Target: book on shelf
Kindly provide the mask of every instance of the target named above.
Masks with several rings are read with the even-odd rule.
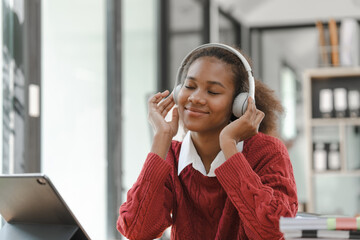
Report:
[[[284,235],[284,239],[360,239],[360,217],[329,216],[321,216],[309,214],[298,214],[296,218],[286,217],[281,217],[279,224],[280,230]]]
[[[317,21],[316,24],[317,29],[319,34],[319,45],[320,49],[321,63],[322,65],[327,66],[329,63],[328,53],[326,49],[326,48],[328,44],[326,43],[325,32],[323,24],[321,21]]]
[[[321,239],[360,239],[360,231],[358,230],[291,230],[283,232],[285,240],[286,239],[310,239],[308,238]]]
[[[360,230],[360,217],[335,217],[313,216],[307,217],[297,217],[293,218],[289,217],[280,217],[280,231],[297,230]]]
[[[331,61],[333,66],[339,66],[339,56],[338,45],[339,47],[338,35],[337,24],[335,20],[334,19],[330,19],[328,24],[330,37],[331,51]]]

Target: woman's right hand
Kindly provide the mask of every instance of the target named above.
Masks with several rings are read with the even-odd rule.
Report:
[[[167,137],[171,140],[176,134],[178,130],[178,123],[179,117],[177,108],[174,108],[172,114],[172,120],[169,122],[166,121],[165,118],[168,113],[172,108],[175,104],[173,97],[173,93],[169,96],[169,91],[167,89],[166,91],[157,93],[148,100],[148,117],[149,121],[153,128],[155,135],[160,135],[163,137]],[[168,96],[167,98],[164,97]]]

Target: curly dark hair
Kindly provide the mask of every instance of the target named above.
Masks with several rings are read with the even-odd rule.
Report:
[[[279,118],[284,112],[282,104],[275,94],[273,90],[271,89],[264,83],[259,80],[255,80],[255,102],[258,109],[265,113],[265,116],[259,127],[259,131],[269,135],[272,135],[278,137],[278,125],[277,123]],[[230,65],[234,76],[234,86],[235,84],[234,99],[240,92],[247,92],[249,88],[247,78],[248,80],[248,74],[243,64],[237,56],[226,49],[215,47],[206,48],[200,49],[192,53],[185,62],[184,71],[185,76],[191,64],[197,59],[204,57],[215,57],[225,63]],[[250,58],[242,53],[242,54],[248,61],[251,66]],[[242,51],[238,48],[234,48],[240,52]],[[236,117],[232,116],[232,120],[236,119]]]

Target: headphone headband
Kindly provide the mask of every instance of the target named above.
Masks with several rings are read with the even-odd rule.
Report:
[[[177,73],[177,84],[181,83],[182,77],[184,71],[185,65],[189,57],[195,52],[201,49],[212,47],[221,48],[226,50],[232,53],[238,57],[244,66],[246,70],[248,75],[249,91],[249,96],[251,96],[254,100],[255,98],[255,86],[253,74],[250,65],[246,59],[239,51],[232,47],[225,44],[219,43],[207,43],[209,44],[204,44],[199,46],[191,51],[186,56],[182,61]]]

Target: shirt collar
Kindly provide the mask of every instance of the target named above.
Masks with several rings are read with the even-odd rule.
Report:
[[[192,164],[193,168],[201,173],[205,176],[211,177],[215,177],[216,176],[214,171],[218,167],[223,163],[226,161],[225,157],[222,151],[219,152],[215,158],[212,163],[208,174],[206,174],[206,171],[202,161],[196,150],[192,141],[190,131],[188,131],[182,143],[180,151],[178,167],[178,175],[181,175],[180,174],[184,168],[190,164]],[[239,152],[242,152],[243,148],[243,141],[242,141],[237,144],[237,148]]]

